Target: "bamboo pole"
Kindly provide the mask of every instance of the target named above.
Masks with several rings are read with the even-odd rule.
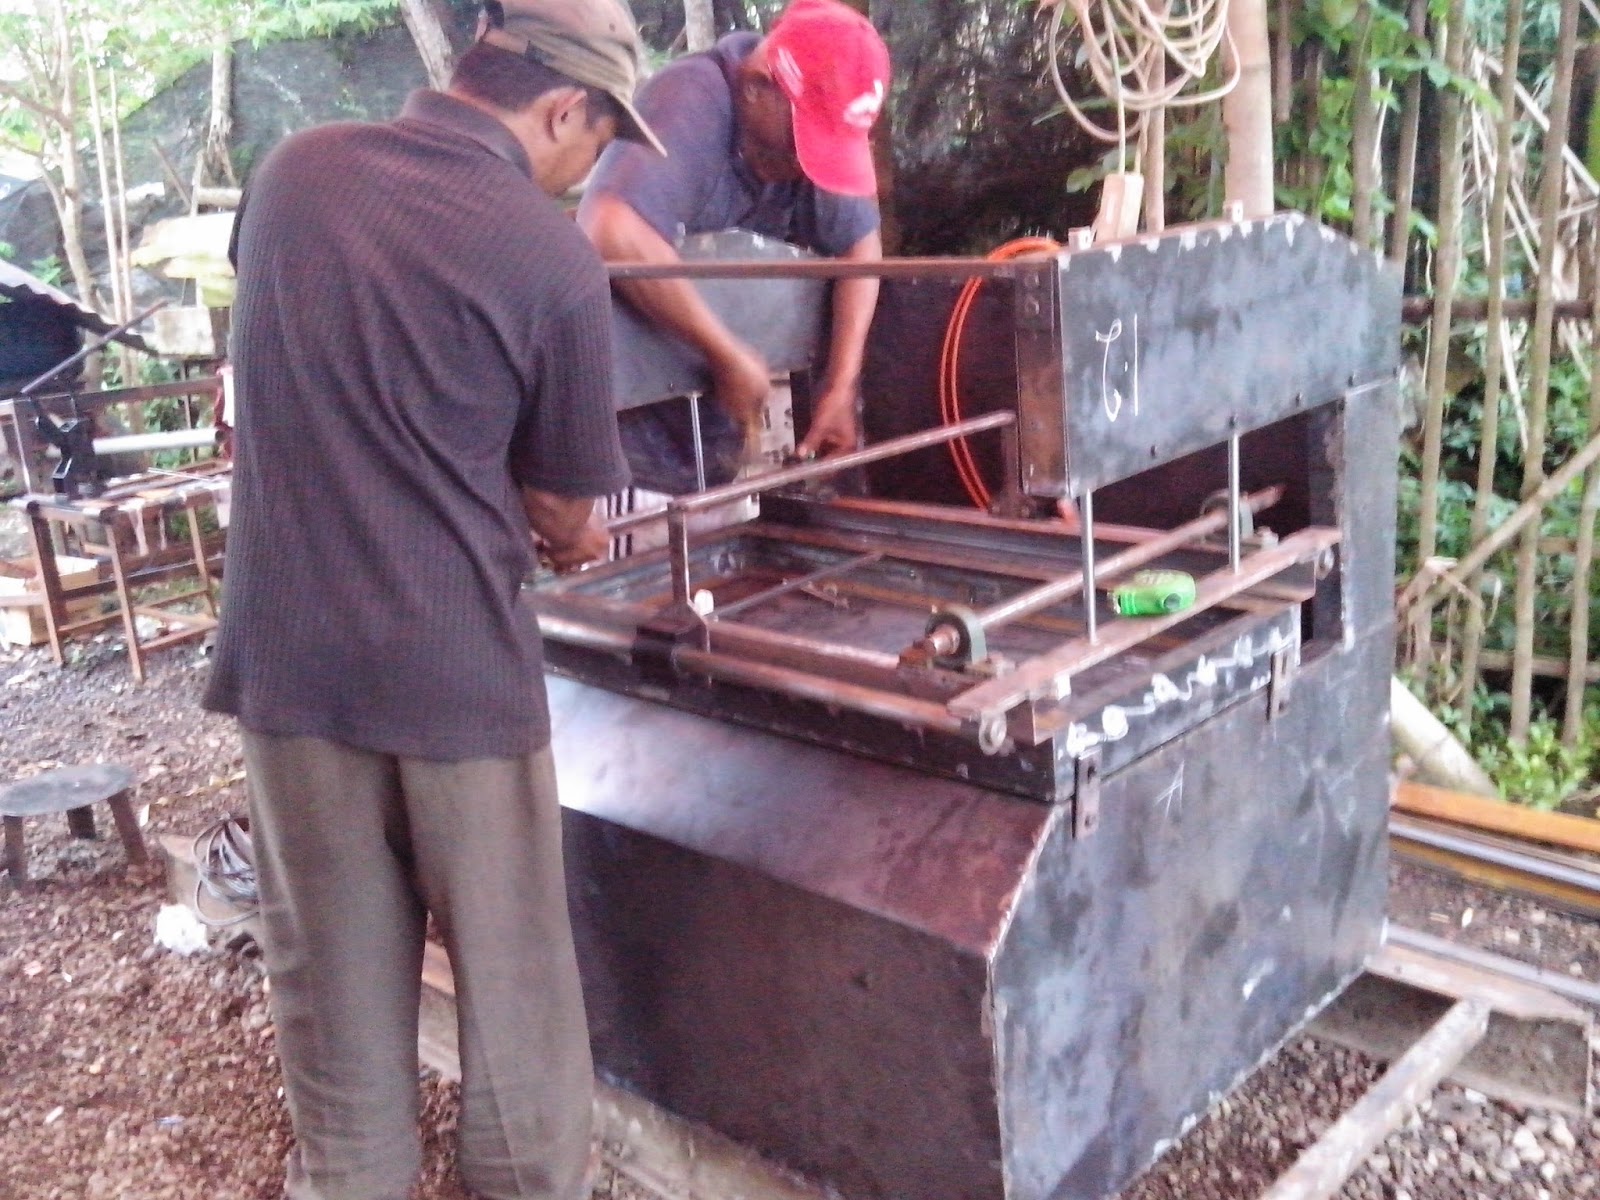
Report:
[[[1364,249],[1371,246],[1373,205],[1376,182],[1375,160],[1377,137],[1377,115],[1374,102],[1374,85],[1371,55],[1373,8],[1371,4],[1363,4],[1359,18],[1352,66],[1353,88],[1351,107],[1352,239]]]
[[[1276,126],[1288,123],[1292,115],[1293,55],[1292,30],[1293,22],[1293,8],[1290,0],[1276,0],[1275,15],[1275,36],[1273,42],[1273,121]]]
[[[1489,512],[1495,496],[1494,477],[1498,453],[1500,396],[1504,347],[1506,243],[1505,232],[1515,119],[1514,87],[1520,58],[1523,0],[1508,0],[1504,49],[1505,68],[1501,73],[1493,182],[1487,218],[1488,265],[1487,270],[1488,336],[1475,498],[1469,529],[1469,544],[1479,544],[1487,529]],[[1473,696],[1476,687],[1484,628],[1481,606],[1471,607],[1462,641],[1460,710],[1463,721],[1470,721]],[[1479,587],[1476,572],[1465,581],[1469,591]]]
[[[1238,68],[1237,84],[1222,100],[1224,125],[1227,133],[1228,156],[1225,171],[1225,198],[1242,203],[1246,219],[1270,215],[1274,206],[1271,53],[1265,0],[1231,0],[1226,15],[1230,49]]]
[[[1462,103],[1459,91],[1449,87],[1441,94],[1439,247],[1436,258],[1434,314],[1430,330],[1425,390],[1424,441],[1420,474],[1418,563],[1426,563],[1437,550],[1437,502],[1447,370],[1454,295],[1459,270],[1462,191]],[[1466,35],[1465,0],[1450,0],[1446,38],[1446,63],[1452,74],[1460,75],[1465,58]]]
[[[117,195],[117,223],[119,243],[122,251],[117,266],[121,274],[122,290],[131,316],[135,306],[131,256],[131,230],[127,197],[126,172],[117,77],[114,69],[108,69],[109,103],[113,172]],[[135,353],[131,347],[121,345],[122,377],[124,385],[137,385]],[[137,417],[132,423],[137,433],[145,428],[144,407],[136,405]]]
[[[1544,480],[1543,457],[1546,447],[1555,290],[1554,263],[1560,208],[1565,180],[1563,156],[1569,119],[1580,0],[1562,0],[1555,64],[1549,131],[1544,141],[1539,208],[1539,255],[1528,396],[1529,437],[1526,449],[1521,494],[1525,499],[1537,493]],[[1535,620],[1538,527],[1536,523],[1524,531],[1517,555],[1515,595],[1515,637],[1508,736],[1515,743],[1525,739],[1531,719]]]
[[[1409,229],[1414,195],[1422,94],[1422,71],[1414,71],[1407,81],[1403,94],[1395,188],[1395,206],[1390,236],[1388,258],[1395,263],[1404,263],[1409,245]],[[1410,34],[1420,42],[1427,37],[1427,0],[1411,0],[1408,15]]]
[[[122,291],[121,273],[118,269],[119,251],[108,162],[108,148],[106,144],[103,113],[99,95],[99,80],[97,71],[86,52],[84,73],[88,88],[92,141],[101,196],[101,217],[106,246],[108,282],[110,286],[113,322],[120,324],[127,319],[127,300]]]
[[[1562,739],[1564,744],[1576,747],[1584,733],[1584,703],[1588,684],[1589,618],[1591,584],[1594,558],[1596,517],[1600,510],[1600,469],[1592,465],[1586,473],[1579,513],[1572,582],[1569,635],[1568,674],[1563,716]],[[1592,437],[1600,427],[1600,370],[1592,370],[1585,432]],[[1591,332],[1596,358],[1600,363],[1600,287],[1591,271],[1590,285],[1595,311]],[[1600,230],[1591,222],[1590,250],[1600,257]]]
[[[1600,461],[1600,434],[1593,435],[1585,446],[1557,471],[1544,480],[1537,491],[1523,500],[1507,519],[1479,543],[1449,571],[1442,575],[1438,584],[1428,590],[1418,602],[1429,612],[1438,595],[1445,587],[1458,586],[1482,567],[1487,560],[1504,547],[1540,514],[1545,505],[1592,465]]]
[[[1140,164],[1144,180],[1143,197],[1144,226],[1147,232],[1158,233],[1165,229],[1165,165],[1167,141],[1165,107],[1157,107],[1147,112],[1145,123],[1140,135]],[[1166,82],[1166,59],[1164,55],[1152,55],[1147,67],[1145,84],[1153,90]]]

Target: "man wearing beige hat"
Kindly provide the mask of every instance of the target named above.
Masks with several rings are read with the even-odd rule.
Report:
[[[613,134],[654,144],[630,102],[639,51],[634,22],[619,0],[512,0],[491,6],[480,41],[463,55],[447,92],[416,92],[391,123],[327,125],[286,138],[253,173],[236,229],[233,353],[240,403],[226,605],[205,706],[238,717],[242,730],[277,1051],[296,1137],[285,1185],[289,1200],[405,1200],[417,1175],[417,1006],[425,922],[431,916],[452,957],[463,1075],[457,1158],[464,1183],[485,1199],[580,1200],[590,1159],[591,1063],[564,888],[559,819],[537,622],[517,598],[539,541],[557,568],[574,568],[606,551],[592,501],[627,483],[610,390],[610,296],[599,256],[552,199],[582,179]]]

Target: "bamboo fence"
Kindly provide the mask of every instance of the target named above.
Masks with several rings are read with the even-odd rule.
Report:
[[[1426,328],[1415,574],[1397,592],[1404,656],[1434,684],[1437,698],[1470,717],[1476,686],[1488,671],[1509,700],[1511,738],[1525,739],[1541,703],[1562,710],[1562,738],[1571,745],[1582,737],[1585,693],[1600,675],[1589,645],[1595,523],[1600,504],[1600,374],[1590,367],[1600,356],[1600,189],[1567,140],[1573,114],[1575,49],[1580,37],[1600,33],[1600,17],[1589,0],[1562,0],[1559,31],[1546,91],[1536,98],[1517,79],[1525,71],[1524,0],[1508,0],[1498,59],[1472,43],[1463,0],[1453,0],[1441,23],[1430,29],[1424,4],[1409,7],[1413,32],[1426,31],[1455,75],[1476,80],[1495,101],[1487,104],[1463,88],[1443,88],[1434,98],[1438,132],[1433,217],[1439,232],[1426,305],[1407,304],[1408,320]],[[1439,555],[1443,438],[1447,416],[1463,391],[1476,387],[1482,396],[1467,544],[1450,559]],[[1399,92],[1399,153],[1391,164],[1393,221],[1387,243],[1390,259],[1405,262],[1418,248],[1407,228],[1418,176],[1416,127],[1424,107],[1421,78],[1414,75]],[[1553,376],[1566,364],[1588,381],[1587,407],[1576,448],[1547,472]],[[1565,656],[1535,653],[1541,613],[1564,608],[1572,614]],[[1552,503],[1581,493],[1575,537],[1551,539],[1540,528]],[[1374,120],[1355,114],[1352,152],[1368,164],[1354,175],[1364,180],[1375,162],[1384,187],[1382,146],[1368,132]],[[1387,101],[1362,47],[1352,54],[1356,102],[1378,108]],[[1497,495],[1495,465],[1513,432],[1523,466],[1515,495]],[[1510,644],[1489,644],[1487,612],[1505,602],[1514,614]],[[1462,385],[1462,349],[1476,339],[1483,343],[1481,376]],[[1353,233],[1368,245],[1376,239],[1370,204],[1356,208]],[[1570,563],[1570,582],[1553,596],[1551,559],[1559,554]],[[1524,273],[1531,304],[1513,296]],[[1515,430],[1503,428],[1502,410],[1512,413]]]

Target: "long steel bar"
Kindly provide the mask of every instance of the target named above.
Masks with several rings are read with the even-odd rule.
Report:
[[[1525,894],[1552,908],[1589,918],[1600,918],[1600,869],[1587,866],[1575,856],[1564,856],[1557,862],[1489,840],[1465,834],[1452,834],[1396,814],[1389,820],[1393,853],[1409,861],[1498,891]]]
[[[1230,569],[1237,573],[1240,564],[1242,534],[1240,440],[1238,433],[1228,439],[1228,555]]]
[[[1122,619],[1112,624],[1112,633],[1092,642],[1087,637],[1066,642],[1055,650],[1025,662],[1011,673],[978,685],[951,702],[951,711],[971,721],[981,721],[1002,714],[1023,700],[1059,690],[1058,683],[1071,675],[1136,645],[1152,635],[1191,618],[1195,612],[1210,607],[1296,564],[1316,560],[1339,542],[1337,530],[1313,526],[1290,535],[1274,546],[1244,557],[1238,574],[1218,570],[1198,582],[1195,606],[1169,615]]]
[[[706,480],[705,449],[703,445],[700,399],[700,394],[691,392],[686,398],[688,403],[694,454],[694,461],[696,481],[696,491],[706,491]]]
[[[877,278],[895,280],[926,280],[1012,279],[1057,270],[1055,258],[1022,259],[997,261],[981,258],[915,258],[911,259],[885,259],[869,262],[834,259],[762,260],[700,260],[669,263],[611,263],[607,268],[610,279],[713,278],[750,279],[796,278],[814,279]]]
[[[1134,569],[1216,531],[1228,518],[1228,514],[1214,511],[1169,531],[1156,532],[1096,565],[1090,547],[1085,548],[1085,564],[1088,570],[1063,575],[1052,582],[1029,590],[977,613],[975,618],[987,631],[1094,588],[1094,578],[1114,576]],[[1283,488],[1273,487],[1250,494],[1243,502],[1254,512],[1273,506],[1281,497]],[[941,656],[951,654],[957,648],[940,635],[947,632],[941,628],[924,640],[928,647]],[[1086,519],[1092,509],[1085,508]],[[1085,519],[1085,529],[1091,522]]]
[[[999,411],[880,442],[859,450],[767,473],[748,480],[731,483],[690,496],[678,497],[669,503],[669,510],[695,512],[787,485],[830,476],[851,468],[868,464],[911,451],[945,443],[964,436],[1014,424],[1017,416],[1010,411]]]
[[[849,573],[858,568],[881,560],[885,556],[880,552],[870,552],[842,562],[827,565],[804,575],[791,579],[719,608],[710,615],[723,619],[736,615],[749,609],[828,578]]]
[[[1456,1002],[1434,1026],[1385,1072],[1378,1082],[1278,1179],[1260,1200],[1324,1200],[1335,1195],[1374,1148],[1408,1116],[1483,1037],[1488,1027],[1490,1007],[1483,1000],[1467,999]]]
[[[1084,607],[1087,641],[1092,644],[1098,641],[1095,544],[1093,502],[1093,491],[1085,491],[1080,501],[1081,541],[1081,570],[1078,574],[1077,584],[1082,590],[1085,597]],[[1047,585],[1042,591],[1049,591],[1052,585]]]
[[[1600,984],[1566,975],[1468,945],[1451,942],[1423,931],[1389,923],[1385,937],[1388,943],[1437,958],[1448,959],[1514,979],[1590,1007],[1600,1009]]]

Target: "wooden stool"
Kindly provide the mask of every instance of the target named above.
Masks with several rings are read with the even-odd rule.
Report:
[[[115,764],[95,764],[55,769],[22,781],[0,785],[0,814],[4,827],[4,865],[15,885],[27,879],[27,861],[23,825],[25,817],[65,812],[72,835],[82,838],[96,837],[92,803],[106,802],[131,863],[144,864],[149,858],[128,796],[135,780],[128,768]]]

